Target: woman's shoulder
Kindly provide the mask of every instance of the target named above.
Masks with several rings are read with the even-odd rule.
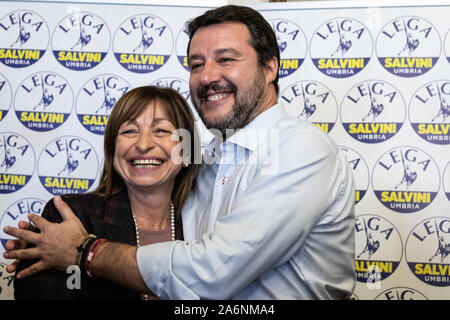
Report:
[[[70,204],[75,205],[94,206],[105,203],[105,198],[93,192],[88,192],[90,193],[78,194],[69,194],[61,196],[61,197],[66,203],[70,205]]]
[[[83,216],[95,214],[101,214],[104,208],[105,198],[102,197],[92,192],[91,193],[79,194],[69,194],[61,196],[62,200],[66,203],[79,218],[83,218]],[[53,199],[50,199],[47,203],[44,209],[42,216],[51,221],[56,222],[61,222],[62,219],[59,213],[54,204]]]

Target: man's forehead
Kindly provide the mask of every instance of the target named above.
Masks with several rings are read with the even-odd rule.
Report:
[[[200,51],[208,45],[214,44],[216,47],[211,49],[216,56],[225,53],[236,54],[240,54],[242,48],[243,42],[251,46],[250,34],[246,25],[240,22],[224,22],[222,23],[214,24],[199,28],[194,34],[190,43],[189,57],[192,58],[200,52],[194,52],[193,49]],[[206,43],[204,43],[204,37],[211,39]],[[241,33],[238,35],[238,29],[241,29]],[[202,41],[198,40],[202,38]]]

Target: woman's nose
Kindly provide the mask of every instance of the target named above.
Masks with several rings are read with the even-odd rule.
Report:
[[[155,141],[152,133],[141,133],[139,136],[139,138],[136,144],[136,147],[139,151],[144,153],[154,148],[155,144]]]

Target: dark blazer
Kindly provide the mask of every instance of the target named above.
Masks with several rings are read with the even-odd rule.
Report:
[[[37,300],[74,300],[93,299],[108,300],[115,299],[128,300],[141,298],[140,293],[132,290],[108,280],[89,278],[85,273],[81,275],[81,289],[67,289],[67,278],[73,274],[57,270],[47,270],[33,276],[20,280],[14,279],[14,295],[16,300],[32,299]],[[135,226],[130,207],[127,191],[125,190],[118,194],[106,199],[91,193],[66,195],[62,197],[80,219],[88,233],[93,233],[99,238],[105,238],[111,241],[133,245],[136,245],[136,235]],[[49,200],[41,216],[52,222],[61,222],[62,218],[54,205],[53,200]],[[181,219],[176,219],[176,240],[183,240]],[[19,272],[36,261],[35,260],[23,260],[18,267]]]

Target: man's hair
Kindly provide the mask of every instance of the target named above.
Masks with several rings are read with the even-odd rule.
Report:
[[[280,63],[280,54],[275,33],[270,25],[260,13],[253,9],[245,6],[228,5],[209,10],[197,17],[187,23],[186,28],[189,35],[189,42],[187,48],[187,55],[188,59],[191,41],[195,33],[199,28],[226,22],[239,22],[246,25],[250,34],[250,44],[256,51],[260,65],[265,66],[266,62],[276,56],[278,64]],[[277,75],[273,82],[277,95],[279,90],[278,83],[279,76],[277,68]]]

